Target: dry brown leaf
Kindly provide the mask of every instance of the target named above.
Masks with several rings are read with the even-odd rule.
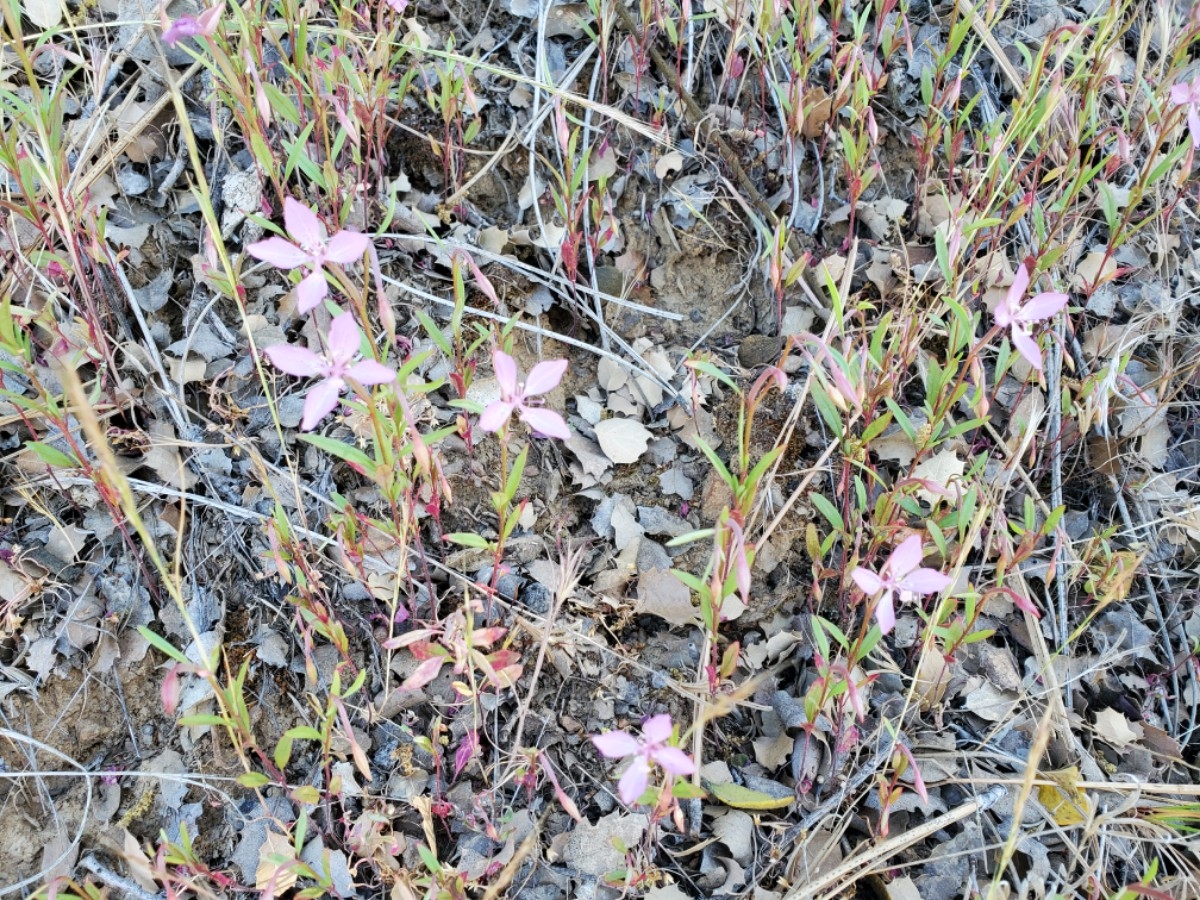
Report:
[[[595,432],[601,448],[605,455],[616,464],[630,464],[636,462],[645,452],[652,435],[642,424],[632,419],[624,418],[613,418],[601,422],[595,426]]]
[[[255,885],[257,890],[264,890],[270,887],[273,896],[278,896],[287,892],[297,881],[295,848],[288,837],[268,828],[265,840],[260,849],[258,866],[255,875]]]
[[[962,476],[965,470],[965,463],[953,450],[945,449],[919,463],[912,472],[912,477],[929,483],[929,487],[921,486],[917,491],[917,496],[934,507],[957,495],[952,483]]]
[[[1096,717],[1095,728],[1097,736],[1118,749],[1123,749],[1144,735],[1140,724],[1130,722],[1124,715],[1112,708],[1106,708],[1097,713]]]
[[[1117,263],[1111,255],[1102,250],[1094,250],[1079,261],[1070,279],[1071,286],[1076,290],[1083,292],[1090,292],[1103,283],[1111,279],[1117,271]]]
[[[33,24],[43,29],[55,28],[63,21],[63,8],[60,0],[23,0],[21,5],[25,13]]]

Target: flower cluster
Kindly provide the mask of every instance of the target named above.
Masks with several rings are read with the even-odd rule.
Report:
[[[309,348],[280,343],[263,350],[272,364],[287,374],[299,377],[320,377],[319,381],[310,388],[305,398],[301,430],[310,431],[337,406],[339,398],[347,386],[367,387],[396,381],[396,372],[373,359],[360,359],[361,331],[351,312],[343,312],[333,316],[324,340],[325,348],[320,354]],[[310,270],[297,287],[298,310],[304,314],[319,306],[329,293],[323,265],[328,262],[346,265],[359,261],[369,249],[371,239],[365,234],[342,229],[327,238],[317,214],[288,196],[284,203],[284,223],[293,242],[275,236],[246,247],[249,254],[276,267],[287,270],[302,267]]]

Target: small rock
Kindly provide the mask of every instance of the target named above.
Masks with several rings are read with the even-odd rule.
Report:
[[[776,364],[782,351],[783,341],[782,337],[757,334],[751,334],[744,339],[738,350],[738,361],[743,368],[754,369],[762,366]]]
[[[532,612],[539,615],[544,615],[548,613],[551,607],[553,595],[550,590],[543,585],[535,582],[525,587],[520,594],[520,601]]]
[[[700,509],[701,521],[710,522],[716,520],[724,509],[731,503],[733,498],[732,493],[727,484],[714,472],[710,472],[706,480],[702,491]]]
[[[677,537],[688,533],[694,529],[686,520],[660,507],[638,506],[637,510],[639,523],[647,535]]]
[[[671,559],[664,547],[657,542],[644,538],[639,545],[636,564],[639,575],[654,569],[667,572],[671,567]]]

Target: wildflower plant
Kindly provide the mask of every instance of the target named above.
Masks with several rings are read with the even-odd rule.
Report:
[[[1176,107],[1183,107],[1186,111],[1186,119],[1193,148],[1200,148],[1200,73],[1190,81],[1181,81],[1172,86],[1169,93],[1170,100]]]
[[[324,267],[328,263],[346,266],[361,261],[371,242],[368,236],[354,231],[340,230],[327,238],[319,218],[312,210],[288,196],[284,202],[284,223],[292,241],[276,236],[251,244],[245,249],[250,255],[280,269],[289,270],[303,267],[309,270],[296,287],[297,309],[301,314],[313,310],[328,296],[329,290]]]
[[[1031,281],[1029,264],[1023,264],[1019,268],[1007,293],[994,311],[994,322],[999,329],[1008,329],[1011,341],[1018,352],[1036,371],[1041,372],[1043,368],[1042,353],[1031,333],[1031,327],[1039,322],[1050,319],[1067,305],[1069,298],[1068,294],[1057,292],[1041,292],[1026,302],[1022,302]]]
[[[591,737],[592,743],[603,756],[609,759],[631,759],[618,783],[618,796],[628,806],[650,798],[645,797],[652,767],[656,765],[672,778],[688,776],[695,772],[695,764],[685,752],[669,743],[675,731],[669,714],[660,714],[646,719],[642,724],[642,736],[636,737],[624,731],[611,731]]]
[[[264,352],[273,364],[283,372],[296,377],[307,378],[320,376],[320,380],[308,390],[304,404],[301,430],[310,431],[336,407],[339,398],[347,386],[360,388],[395,382],[396,371],[374,360],[360,358],[362,334],[352,313],[346,312],[333,317],[328,330],[325,353],[319,355],[310,349],[288,344],[279,344],[266,348]]]
[[[181,40],[192,37],[211,37],[215,34],[225,9],[225,1],[220,2],[196,16],[185,15],[173,20],[166,18],[165,3],[160,8],[160,22],[162,29],[162,41],[172,47]]]
[[[492,355],[493,367],[500,390],[500,398],[489,404],[479,418],[479,427],[486,432],[498,432],[506,427],[514,413],[537,434],[561,440],[569,440],[570,432],[560,413],[531,404],[531,398],[545,394],[557,387],[567,368],[567,360],[546,361],[537,364],[530,372],[525,381],[520,381],[516,361],[502,350],[495,350]]]
[[[921,566],[923,547],[920,535],[912,534],[896,547],[877,574],[860,566],[851,571],[851,578],[866,595],[875,601],[875,617],[884,635],[888,634],[895,625],[895,601],[911,602],[919,596],[931,595],[943,590],[951,584],[951,579],[938,570]]]

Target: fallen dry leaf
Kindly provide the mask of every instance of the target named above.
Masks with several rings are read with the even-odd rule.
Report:
[[[1095,731],[1100,738],[1118,749],[1122,749],[1142,737],[1143,733],[1140,724],[1130,722],[1124,715],[1112,708],[1105,708],[1096,714]]]
[[[652,435],[642,424],[632,419],[624,418],[613,418],[600,422],[595,427],[595,432],[602,451],[615,464],[630,464],[637,461],[645,452]]]

